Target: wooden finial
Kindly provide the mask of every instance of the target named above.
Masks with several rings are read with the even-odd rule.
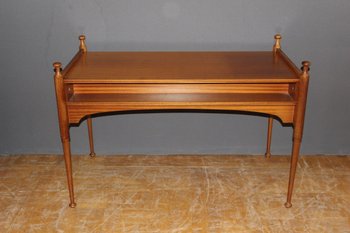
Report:
[[[281,47],[280,42],[282,38],[280,34],[276,34],[274,37],[275,39],[275,43],[273,47],[273,51],[275,52],[278,50],[276,49],[281,49]]]
[[[85,35],[81,35],[79,36],[80,44],[79,49],[83,51],[83,52],[87,52],[87,48],[85,42]]]
[[[60,76],[61,75],[62,67],[61,69],[62,64],[59,62],[54,62],[53,65],[55,73],[55,76]]]
[[[308,74],[309,72],[311,63],[308,61],[303,61],[302,64],[302,68],[301,68],[303,72],[303,75],[308,75],[306,76],[310,75]]]

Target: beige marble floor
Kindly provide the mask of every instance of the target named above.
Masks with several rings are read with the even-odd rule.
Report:
[[[350,232],[350,156],[304,156],[299,161],[292,209],[284,209],[290,157],[274,156],[269,161],[260,156],[99,156],[94,159],[84,156],[73,156],[73,164],[77,205],[75,209],[68,208],[68,194],[63,160],[61,156],[47,155],[19,155],[15,156],[0,156],[0,232],[187,232],[342,232]]]

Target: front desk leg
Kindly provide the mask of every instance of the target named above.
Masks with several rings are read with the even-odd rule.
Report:
[[[63,80],[63,76],[61,72],[61,63],[56,62],[53,64],[55,73],[54,77],[57,106],[59,126],[60,131],[60,135],[63,148],[64,158],[66,170],[67,180],[69,192],[70,202],[69,206],[73,209],[76,205],[74,198],[73,182],[72,173],[72,166],[71,157],[70,142],[69,123],[66,102],[66,98]]]
[[[285,207],[288,208],[292,207],[292,203],[291,202],[294,184],[294,182],[296,171],[298,160],[300,149],[301,143],[301,139],[298,134],[299,129],[294,129],[293,138],[293,144],[291,160],[290,167],[289,182],[288,187],[287,200],[285,204]]]
[[[71,155],[70,144],[70,139],[62,141],[62,143],[63,147],[65,164],[66,170],[67,180],[69,192],[70,202],[69,206],[72,208],[76,207],[76,204],[74,198],[74,190],[73,186],[72,169]]]
[[[309,78],[309,70],[310,62],[306,61],[303,61],[302,72],[300,76],[300,80],[298,86],[298,92],[297,101],[293,123],[294,127],[293,134],[293,144],[291,160],[290,169],[288,189],[287,198],[285,205],[286,208],[290,208],[292,205],[291,201],[297,165],[300,149],[303,133],[304,122],[306,106],[308,88]]]

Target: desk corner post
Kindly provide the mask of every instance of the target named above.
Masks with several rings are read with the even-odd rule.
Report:
[[[76,205],[74,199],[73,180],[72,175],[72,168],[71,157],[70,142],[69,125],[68,114],[66,104],[66,99],[63,80],[63,76],[61,72],[62,68],[60,62],[55,62],[53,65],[55,73],[54,78],[56,98],[57,103],[58,115],[59,124],[61,140],[63,148],[64,157],[66,169],[67,178],[70,200],[69,206],[73,209]]]
[[[90,157],[95,157],[96,153],[95,155],[94,148],[93,139],[92,122],[92,120],[90,114],[87,118],[88,131],[89,137],[90,155],[89,153]],[[86,53],[87,51],[87,47],[85,41],[86,38],[85,35],[80,35],[79,38],[80,43],[79,48],[79,49],[82,53]]]
[[[293,125],[294,128],[293,133],[293,144],[291,160],[289,179],[287,198],[285,205],[286,208],[290,208],[292,205],[291,201],[297,164],[299,155],[300,149],[303,133],[304,122],[306,106],[308,89],[309,77],[310,61],[302,61],[302,71],[300,75],[300,80],[298,84],[297,91],[298,92],[297,97],[297,102],[294,116]]]
[[[83,52],[84,53],[88,52],[87,51],[87,47],[85,41],[86,38],[85,35],[80,35],[79,37],[80,43],[79,50]]]
[[[282,38],[283,37],[279,34],[277,34],[273,37],[275,38],[275,43],[273,47],[273,52],[277,52],[278,49],[281,49],[281,45],[280,42]]]
[[[267,139],[266,150],[265,156],[266,158],[270,158],[271,156],[271,143],[272,135],[273,121],[273,117],[271,116],[269,116],[268,123]],[[279,49],[281,49],[281,43],[282,36],[279,34],[277,34],[274,36],[275,42],[272,49],[273,49],[273,53],[276,54]]]

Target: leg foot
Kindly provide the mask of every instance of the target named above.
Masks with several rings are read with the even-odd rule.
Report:
[[[271,156],[271,153],[269,152],[267,153],[265,153],[265,156],[268,160]]]
[[[93,158],[97,155],[93,152],[92,152],[89,154],[91,158]]]
[[[75,208],[76,207],[76,203],[74,202],[72,203],[70,203],[69,206],[71,208]]]
[[[291,208],[292,206],[293,205],[289,202],[287,202],[283,205],[287,208]]]

